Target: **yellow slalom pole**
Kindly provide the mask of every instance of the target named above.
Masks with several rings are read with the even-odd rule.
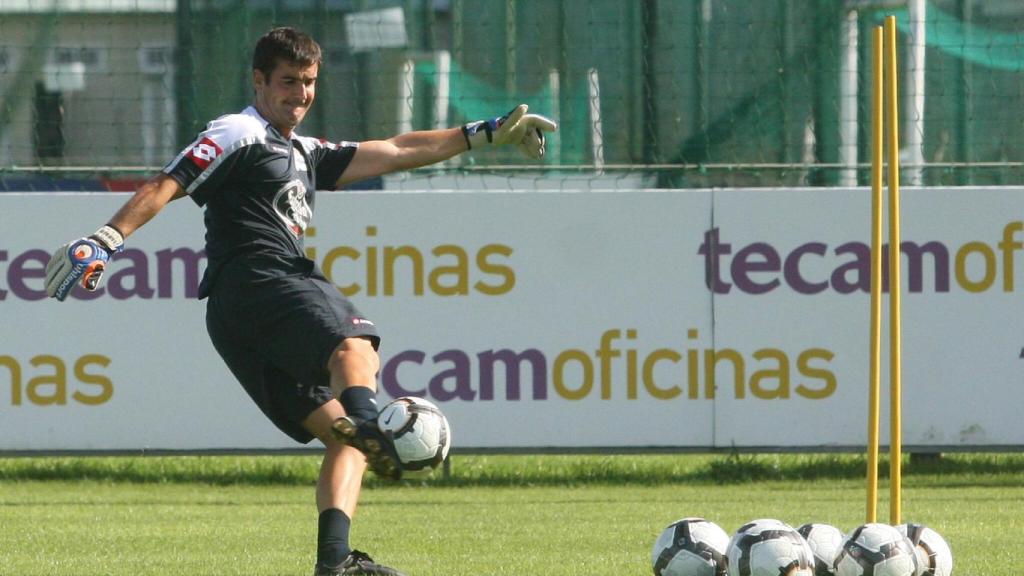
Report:
[[[868,427],[867,456],[867,495],[866,522],[876,523],[878,484],[881,333],[882,255],[882,235],[883,125],[883,28],[879,26],[872,29],[871,62],[871,188],[872,192],[871,207],[871,266],[869,370]]]
[[[898,97],[897,81],[896,16],[887,16],[884,25],[885,38],[884,47],[885,51],[886,103],[884,113],[889,125],[888,136],[889,235],[890,369],[890,524],[897,525],[901,522],[901,465],[902,461],[901,430],[901,314],[899,176]]]

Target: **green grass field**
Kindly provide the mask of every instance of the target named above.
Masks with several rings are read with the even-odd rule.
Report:
[[[412,576],[496,575],[650,575],[650,548],[663,527],[682,516],[704,516],[731,532],[748,519],[774,517],[795,525],[810,521],[827,522],[847,530],[864,521],[864,458],[851,455],[682,455],[548,456],[456,456],[450,478],[434,477],[395,485],[369,480],[353,530],[353,544]],[[318,460],[312,456],[24,458],[0,459],[0,576],[66,575],[310,575],[314,556],[316,514],[312,502],[312,487]],[[926,523],[946,537],[955,555],[954,574],[966,576],[1017,576],[1024,568],[1024,551],[1019,543],[1024,524],[1024,454],[949,455],[937,461],[904,465],[904,520]],[[888,518],[888,502],[880,502],[879,518]]]

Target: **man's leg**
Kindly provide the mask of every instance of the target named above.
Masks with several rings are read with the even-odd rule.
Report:
[[[351,519],[354,515],[366,466],[366,457],[354,447],[345,445],[335,438],[332,429],[333,422],[346,415],[339,401],[333,400],[326,403],[312,413],[303,423],[303,427],[318,438],[325,445],[325,452],[318,479],[316,493],[316,501],[319,513],[332,508],[340,509]]]
[[[323,442],[325,450],[316,488],[316,499],[319,516],[317,564],[315,575],[356,575],[373,574],[391,576],[401,576],[399,572],[375,563],[365,554],[351,549],[348,540],[351,520],[354,516],[367,463],[366,457],[360,450],[339,440],[334,431],[334,423],[347,414],[339,400],[331,400],[312,412],[302,423],[303,427]],[[349,382],[368,382],[374,391],[377,366],[376,354],[369,342],[362,339],[350,339],[359,352],[351,355],[352,348],[344,344],[333,354],[330,365],[332,389],[336,396],[349,387]],[[366,342],[372,356],[367,355],[358,342]]]
[[[327,364],[332,391],[339,400],[346,414],[332,424],[335,435],[341,442],[357,448],[367,456],[369,468],[380,477],[398,480],[401,476],[401,467],[392,441],[382,434],[376,424],[378,410],[375,399],[376,393],[376,375],[379,369],[379,358],[371,340],[365,337],[345,338],[333,352]]]
[[[335,437],[333,426],[337,420],[346,416],[346,411],[339,400],[331,400],[322,405],[308,416],[302,423],[303,427],[319,439],[325,445],[325,453],[321,466],[316,489],[316,504],[321,517],[321,541],[327,532],[327,539],[341,545],[337,547],[341,558],[327,558],[333,565],[339,562],[351,551],[348,547],[348,526],[355,514],[363,477],[367,466],[365,455],[356,448],[345,444]],[[349,338],[344,340],[332,354],[327,367],[331,375],[330,384],[334,397],[339,398],[350,385],[367,388],[366,393],[376,392],[376,375],[379,365],[378,357],[369,340],[362,338]],[[345,518],[339,518],[332,510],[341,510]],[[319,555],[330,554],[330,550],[321,550]]]

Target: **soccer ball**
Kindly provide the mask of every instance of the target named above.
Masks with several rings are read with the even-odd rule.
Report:
[[[729,536],[723,529],[713,522],[700,518],[691,517],[678,520],[665,528],[655,542],[652,552],[653,571],[655,576],[726,576],[725,551],[729,541]]]
[[[796,530],[808,541],[814,555],[816,576],[831,576],[835,575],[834,566],[834,561],[841,549],[844,538],[843,532],[834,526],[821,523],[809,523],[801,526]]]
[[[911,542],[893,526],[879,523],[867,523],[853,530],[846,539],[835,562],[836,576],[916,576],[918,569],[917,555]]]
[[[758,519],[741,526],[730,540],[727,550],[728,576],[814,576],[815,559],[810,544],[793,528],[784,522],[774,519]]]
[[[392,439],[404,470],[417,471],[437,467],[447,456],[451,443],[451,435],[448,421],[439,408],[428,400],[416,397],[400,397],[386,404],[378,415],[377,422],[381,431]]]
[[[897,530],[906,535],[916,549],[919,565],[917,576],[950,576],[953,565],[953,557],[949,546],[942,536],[934,530],[921,524],[908,523],[896,526]]]

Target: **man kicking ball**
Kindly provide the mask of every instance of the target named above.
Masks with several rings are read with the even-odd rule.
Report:
[[[260,409],[282,431],[303,444],[317,437],[326,447],[315,491],[319,515],[316,576],[381,574],[400,575],[349,545],[349,534],[366,466],[382,477],[398,479],[402,472],[392,442],[377,429],[376,378],[380,365],[377,351],[380,339],[375,328],[304,253],[303,238],[313,214],[315,190],[341,188],[356,181],[440,162],[468,150],[492,145],[515,144],[532,159],[544,156],[545,133],[557,129],[554,122],[518,106],[507,115],[448,129],[409,132],[384,140],[336,143],[298,135],[295,131],[314,101],[322,53],[316,41],[296,28],[273,28],[257,41],[252,62],[253,104],[240,112],[219,117],[158,174],[148,181],[95,234],[64,244],[54,253],[46,269],[47,294],[62,302],[76,285],[96,291],[109,259],[121,249],[125,239],[174,200],[186,196],[205,209],[207,267],[198,294],[207,300],[207,329],[215,349]]]

